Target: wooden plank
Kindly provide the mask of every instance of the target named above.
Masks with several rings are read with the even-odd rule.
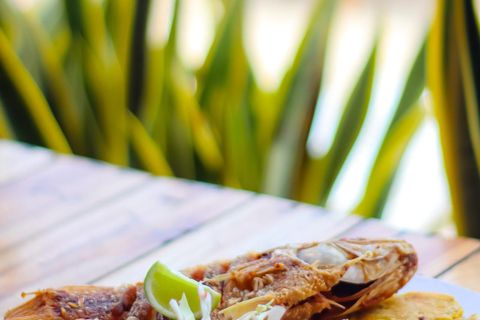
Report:
[[[464,287],[475,291],[480,293],[480,279],[479,275],[480,265],[480,250],[477,250],[471,254],[457,264],[440,275],[439,278],[446,281],[451,282]]]
[[[157,179],[114,202],[97,208],[65,223],[59,228],[4,252],[0,256],[0,300],[12,295],[18,296],[21,291],[28,291],[46,287],[56,287],[68,284],[83,284],[148,252],[191,229],[195,228],[238,205],[246,201],[253,194],[200,183],[193,183],[185,180],[164,178]]]
[[[0,187],[0,248],[0,252],[38,235],[44,232],[60,227],[62,223],[99,204],[122,194],[147,182],[151,176],[139,171],[129,170],[80,157],[64,156],[59,155],[53,165],[24,179]]]
[[[365,219],[351,228],[342,233],[340,237],[353,238],[357,237],[364,238],[391,238],[398,234],[398,230],[391,228],[381,221],[377,219]]]
[[[54,153],[49,150],[20,143],[9,140],[0,139],[0,186],[17,180],[43,168],[53,163],[56,157]]]
[[[334,237],[360,220],[358,216],[349,216],[328,214],[318,207],[301,204],[297,205],[290,201],[267,196],[258,196],[253,201],[229,214],[218,219],[211,223],[161,247],[138,260],[95,281],[92,283],[104,285],[117,285],[123,283],[130,283],[142,280],[148,269],[155,261],[160,260],[172,267],[179,269],[209,262],[218,259],[230,258],[245,253],[250,250],[263,250],[288,243],[308,242],[317,240],[324,240]]]
[[[437,236],[429,236],[410,233],[401,234],[401,237],[411,243],[417,251],[419,258],[419,266],[418,273],[430,277],[434,277],[441,273],[466,256],[480,248],[480,241],[474,239],[464,238],[456,238],[448,239]]]

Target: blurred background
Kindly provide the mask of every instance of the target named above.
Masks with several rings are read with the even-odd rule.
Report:
[[[266,193],[324,206],[335,212],[349,212],[380,218],[397,227],[409,230],[480,236],[480,140],[478,95],[480,91],[480,45],[477,16],[479,1],[386,0],[142,0],[0,0],[0,137],[39,145],[61,152],[91,157],[119,165],[135,167],[159,175],[169,175]]]

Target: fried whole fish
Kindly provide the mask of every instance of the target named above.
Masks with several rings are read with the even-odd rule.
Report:
[[[212,313],[212,319],[235,319],[263,304],[273,301],[272,305],[282,306],[287,310],[281,320],[342,317],[360,309],[375,305],[390,297],[408,282],[417,269],[417,256],[412,246],[403,240],[392,240],[342,239],[334,241],[283,246],[263,252],[251,252],[231,260],[219,261],[207,265],[183,270],[184,274],[207,285],[222,294],[221,302]],[[142,284],[118,287],[72,286],[56,290],[50,289],[36,293],[36,298],[8,312],[4,320],[62,319],[66,320],[83,319],[115,320],[120,319],[135,320],[166,319],[161,315],[157,314],[145,299]]]

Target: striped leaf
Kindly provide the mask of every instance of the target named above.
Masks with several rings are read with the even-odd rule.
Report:
[[[94,114],[98,120],[107,145],[103,150],[102,159],[115,164],[124,165],[128,164],[128,144],[126,127],[127,123],[126,116],[126,91],[123,72],[110,44],[110,39],[104,18],[105,14],[102,3],[94,0],[85,0],[80,2],[80,8],[83,18],[82,23],[85,40],[82,47],[85,58],[84,64],[87,87],[92,96]]]
[[[412,137],[415,133],[425,117],[425,108],[418,104],[411,107],[396,120],[394,125],[390,127],[375,161],[373,168],[368,180],[365,193],[360,203],[354,212],[363,216],[381,218],[392,184],[404,153]]]
[[[12,128],[11,127],[9,121],[5,112],[4,109],[2,101],[0,99],[0,138],[12,139],[16,138]]]
[[[461,69],[465,99],[465,103],[467,114],[467,118],[472,142],[472,146],[474,151],[477,163],[477,167],[480,171],[480,63],[479,59],[480,55],[480,34],[473,4],[473,1],[456,1],[454,4],[456,34],[459,47]]]
[[[367,62],[347,102],[342,115],[331,147],[325,156],[323,171],[321,177],[322,184],[319,192],[318,204],[325,205],[335,181],[341,169],[355,142],[362,127],[370,101],[375,65],[376,49],[377,45],[375,44]]]
[[[125,74],[127,93],[128,94],[127,101],[129,110],[135,114],[139,114],[144,90],[145,63],[146,55],[146,32],[148,16],[148,12],[150,1],[148,0],[137,1],[135,5],[135,16],[133,26],[133,30],[128,30],[125,35],[120,36],[127,38],[130,33],[131,37],[128,64],[123,65]]]
[[[173,174],[160,148],[155,143],[146,130],[141,122],[131,113],[129,113],[128,119],[132,149],[142,166],[142,168],[156,175],[161,175],[172,176]]]
[[[426,79],[426,65],[425,67],[426,41],[422,46],[415,60],[408,76],[393,117],[388,128],[373,165],[366,187],[365,193],[360,203],[354,212],[368,217],[381,217],[389,192],[404,152],[409,142],[424,118],[425,112],[423,106],[418,103],[419,98],[425,87]]]
[[[59,123],[74,152],[78,154],[85,154],[85,148],[83,126],[79,108],[75,100],[71,89],[63,70],[62,60],[44,28],[35,15],[29,14],[26,18],[26,24],[35,41],[42,64],[42,69],[46,76],[46,88],[52,97],[51,109]]]
[[[465,93],[472,93],[470,88],[475,88],[475,83],[467,83],[475,79],[466,75],[462,75],[462,57],[469,58],[466,54],[460,52],[465,45],[461,38],[465,41],[465,34],[461,34],[463,28],[455,27],[466,23],[467,28],[473,28],[470,18],[467,18],[460,2],[465,3],[470,1],[443,0],[438,2],[436,15],[429,39],[427,58],[427,76],[428,86],[432,93],[435,113],[438,122],[446,173],[449,183],[454,217],[459,234],[480,237],[480,218],[478,214],[480,210],[480,203],[477,198],[480,193],[480,181],[477,161],[475,157],[474,142],[470,134],[469,123],[467,116],[467,100],[473,101],[472,96],[466,98]],[[475,38],[467,37],[468,41],[473,42]],[[464,60],[463,65],[469,62]]]
[[[65,153],[70,153],[71,149],[47,102],[41,91],[21,62],[2,30],[0,28],[0,73],[4,81],[8,82],[11,87],[22,102],[39,136],[42,140],[45,146],[57,151]]]
[[[266,163],[263,191],[274,195],[286,197],[292,196],[293,188],[297,182],[295,178],[300,176],[300,172],[305,156],[306,143],[320,90],[327,37],[335,2],[330,0],[319,1],[312,15],[310,25],[297,53],[291,69],[287,73],[278,90],[277,97],[279,104],[279,116],[267,158]]]

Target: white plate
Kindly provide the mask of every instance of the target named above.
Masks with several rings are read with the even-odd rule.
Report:
[[[457,300],[464,310],[464,316],[469,316],[472,314],[480,314],[480,294],[465,288],[436,279],[424,277],[416,274],[409,282],[399,293],[405,293],[411,291],[423,291],[443,293],[451,295]]]

